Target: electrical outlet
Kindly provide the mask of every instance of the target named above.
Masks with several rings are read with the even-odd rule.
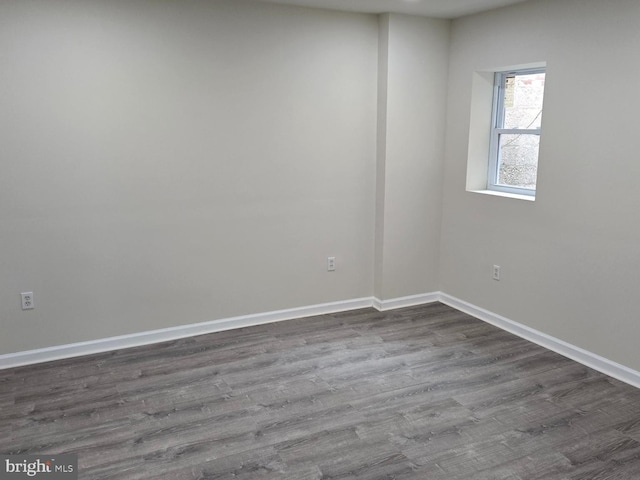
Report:
[[[497,265],[493,265],[493,273],[492,278],[497,281],[500,281],[500,269],[501,267]]]
[[[336,258],[334,257],[327,257],[327,271],[335,271],[336,269]]]
[[[28,310],[33,309],[35,308],[33,292],[25,292],[21,293],[21,302],[22,310]]]

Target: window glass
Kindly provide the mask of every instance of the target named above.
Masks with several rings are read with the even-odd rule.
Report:
[[[514,187],[535,190],[536,186],[539,144],[540,139],[539,135],[524,134],[501,134],[499,137],[499,155],[498,184]]]

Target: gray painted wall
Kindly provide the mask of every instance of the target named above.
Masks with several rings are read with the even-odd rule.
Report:
[[[634,0],[539,0],[449,22],[392,15],[379,17],[227,0],[213,2],[10,0],[0,3],[1,162],[0,189],[0,354],[246,314],[374,295],[384,299],[440,290],[639,370],[635,339],[639,337],[640,227],[636,219],[640,197],[635,188],[640,171],[635,142],[640,99],[634,88],[640,72],[640,5]],[[465,192],[473,71],[540,61],[548,65],[537,199],[531,202]],[[34,290],[37,310],[21,312],[19,292]],[[339,270],[327,274],[325,258],[335,254]],[[502,281],[491,280],[492,264],[502,265]]]
[[[438,290],[438,262],[442,205],[442,188],[445,124],[447,78],[450,25],[449,21],[402,15],[384,15],[381,19],[381,39],[380,84],[384,85],[379,99],[378,150],[378,176],[376,214],[377,231],[375,269],[376,274],[375,295],[382,300]]]
[[[527,3],[453,21],[448,100],[446,164],[440,270],[441,289],[450,294],[635,369],[640,369],[637,341],[640,336],[640,296],[636,293],[640,280],[640,225],[638,221],[640,164],[637,143],[640,102],[636,84],[640,74],[640,4],[635,0],[544,0]],[[542,61],[548,62],[541,144],[536,202],[493,197],[465,191],[472,74],[476,70]],[[493,263],[502,266],[500,283],[491,278]]]
[[[2,104],[0,111],[2,166],[0,181],[0,310],[2,325],[0,352],[4,353],[246,314],[368,296],[372,289],[375,176],[377,35],[377,17],[236,1],[112,1],[14,0],[0,3],[0,29]],[[20,312],[19,292],[34,290],[37,310]],[[337,256],[338,271],[326,273],[326,256]]]

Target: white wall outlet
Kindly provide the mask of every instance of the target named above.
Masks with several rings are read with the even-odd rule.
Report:
[[[21,302],[22,310],[28,310],[33,309],[35,308],[33,292],[25,292],[21,293]]]
[[[327,271],[335,271],[336,269],[336,258],[334,257],[327,257]]]
[[[497,281],[500,281],[500,269],[501,267],[497,265],[493,265],[493,273],[492,278]]]

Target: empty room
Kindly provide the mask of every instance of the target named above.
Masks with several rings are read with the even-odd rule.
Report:
[[[627,0],[0,0],[0,478],[309,480],[314,479],[545,480],[640,479],[640,208],[638,128],[640,124],[640,1]]]

